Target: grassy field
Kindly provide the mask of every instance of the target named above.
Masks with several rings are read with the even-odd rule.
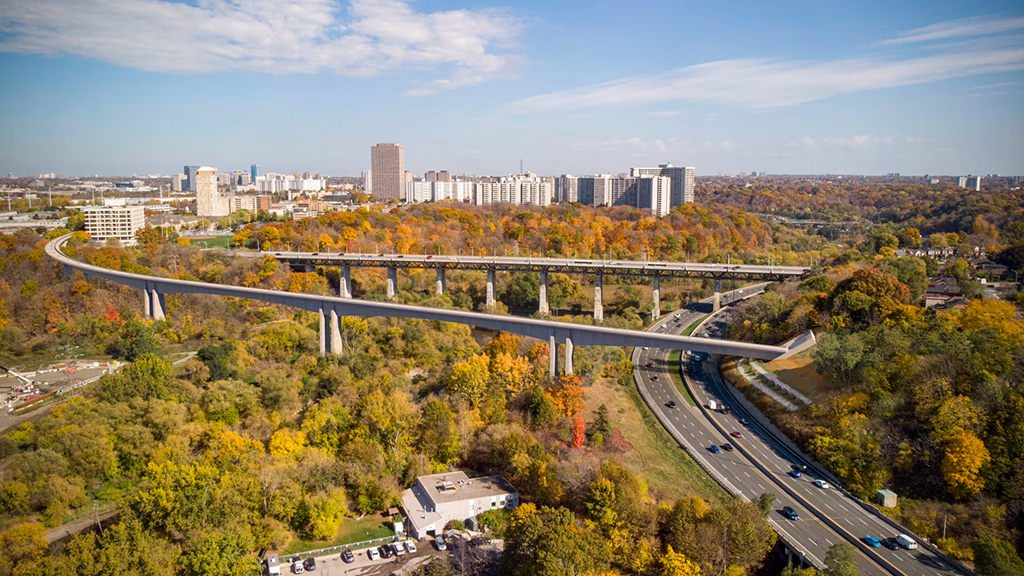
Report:
[[[646,478],[654,498],[668,500],[686,496],[697,495],[714,504],[729,501],[729,496],[678,444],[661,425],[643,401],[635,386],[622,387],[609,380],[602,380],[587,389],[587,403],[590,413],[584,417],[591,422],[597,409],[602,403],[608,408],[613,429],[618,429],[632,447],[618,456],[624,465]]]
[[[712,314],[708,313],[699,318],[688,326],[680,335],[685,336],[691,336],[695,329],[707,318]]]
[[[788,385],[814,400],[824,391],[829,390],[829,383],[827,378],[816,371],[818,366],[813,357],[813,347],[787,359],[773,361],[765,364],[766,368],[772,372],[775,376]]]
[[[191,245],[198,246],[205,248],[213,248],[217,247],[222,248],[230,248],[232,236],[201,236],[187,237]]]
[[[332,541],[322,541],[302,539],[296,539],[289,543],[282,554],[293,554],[311,550],[325,548],[392,536],[394,535],[390,521],[378,514],[369,514],[360,519],[347,519],[342,522],[337,534]]]
[[[681,371],[681,366],[682,350],[674,350],[670,353],[668,370],[677,388],[681,393],[684,399],[692,406],[697,406],[696,400],[683,381]]]

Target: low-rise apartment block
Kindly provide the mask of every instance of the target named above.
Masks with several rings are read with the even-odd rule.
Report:
[[[419,477],[415,485],[403,493],[402,504],[405,514],[408,532],[413,538],[422,539],[441,534],[446,524],[453,520],[466,521],[487,510],[515,508],[519,503],[518,493],[504,477],[500,475],[470,479],[464,472],[451,472]]]

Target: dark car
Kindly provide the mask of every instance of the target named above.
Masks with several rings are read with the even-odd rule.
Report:
[[[718,445],[711,445],[709,449],[711,453],[715,454],[719,454],[721,451]]]
[[[659,379],[660,378],[656,375],[652,375],[650,379],[653,381],[658,381]]]
[[[311,557],[306,559],[303,563],[303,565],[306,571],[316,571],[316,562],[315,558]]]
[[[313,252],[312,255],[314,256],[318,255],[318,252]]]
[[[676,408],[676,404],[674,400],[673,401],[669,401],[667,405],[670,408]]]
[[[882,546],[881,545],[880,541],[876,538],[872,536],[865,536],[861,539],[869,546],[874,548]]]
[[[735,431],[731,433],[731,436],[735,438],[741,438],[743,437],[741,432],[739,431]]]
[[[783,508],[782,512],[785,517],[792,521],[800,520],[800,517],[796,510],[789,506]]]
[[[802,477],[801,471],[795,469],[790,471],[790,475],[793,477],[798,479]]]
[[[900,548],[899,544],[894,537],[890,537],[882,540],[881,545],[888,549],[892,550],[896,550]]]
[[[647,362],[646,365],[647,368],[652,368],[653,366],[653,362]]]
[[[731,444],[727,443],[726,443],[721,446],[721,450],[722,449],[728,452],[733,452],[734,448]]]
[[[393,552],[390,546],[380,546],[378,549],[382,558],[390,558],[393,556]]]
[[[341,559],[346,563],[353,563],[355,558],[353,553],[349,550],[346,550],[341,553]]]

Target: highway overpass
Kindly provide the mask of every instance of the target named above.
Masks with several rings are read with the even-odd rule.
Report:
[[[146,317],[159,321],[165,320],[164,295],[169,294],[208,294],[252,299],[294,307],[318,313],[320,320],[320,354],[341,354],[340,318],[346,316],[378,316],[412,318],[457,323],[518,334],[548,341],[552,351],[557,343],[565,343],[564,373],[573,373],[572,354],[575,345],[656,347],[741,356],[769,360],[786,356],[799,351],[798,345],[790,348],[604,327],[555,321],[381,302],[215,284],[134,274],[91,265],[66,256],[60,249],[71,238],[70,234],[50,241],[45,248],[47,255],[64,266],[66,273],[80,272],[85,275],[108,280],[143,290]],[[550,374],[557,374],[557,354],[551,353]]]
[[[495,305],[495,276],[497,272],[535,272],[540,274],[539,312],[549,314],[547,291],[549,273],[582,274],[595,276],[594,318],[600,322],[603,318],[603,278],[607,275],[638,276],[651,277],[653,285],[654,319],[660,318],[660,283],[662,278],[714,279],[713,309],[718,310],[722,280],[779,281],[807,274],[810,268],[791,266],[612,260],[576,258],[513,257],[457,255],[377,254],[314,252],[259,252],[237,251],[238,255],[253,256],[272,255],[277,259],[294,267],[311,268],[320,267],[340,269],[339,297],[351,298],[351,267],[385,268],[387,272],[387,299],[393,299],[397,289],[398,269],[436,269],[438,294],[445,290],[445,271],[450,270],[484,271],[487,275],[486,304],[488,308]]]

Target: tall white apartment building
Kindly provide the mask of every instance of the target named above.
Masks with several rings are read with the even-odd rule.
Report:
[[[573,203],[579,201],[578,182],[578,177],[566,174],[557,178],[555,184],[555,191],[554,202],[566,202]]]
[[[404,197],[406,202],[415,203],[420,203],[433,200],[433,182],[419,180],[405,183],[405,190]]]
[[[661,217],[668,215],[671,209],[671,178],[664,176],[639,177],[635,183],[636,197],[636,208],[649,208],[654,216]]]
[[[197,215],[203,217],[215,217],[228,216],[229,204],[227,197],[220,195],[218,191],[217,172],[216,167],[200,166],[196,171]]]
[[[976,191],[980,191],[982,178],[979,174],[978,176],[974,176],[968,179],[967,183],[967,187],[972,189]]]
[[[526,204],[541,206],[550,206],[554,190],[554,180],[550,178],[542,178],[532,174],[503,177],[496,182],[480,182],[476,184],[475,204],[480,205],[498,203],[506,203],[515,205]]]
[[[93,239],[104,240],[111,238],[117,238],[123,246],[132,246],[137,243],[136,232],[145,226],[145,215],[143,206],[88,206],[83,209],[85,220],[85,230]]]
[[[663,164],[656,168],[645,168],[639,167],[631,168],[630,175],[634,177],[649,176],[668,176],[672,180],[671,206],[677,206],[686,203],[693,203],[694,197],[695,167],[675,167],[670,164]]]

